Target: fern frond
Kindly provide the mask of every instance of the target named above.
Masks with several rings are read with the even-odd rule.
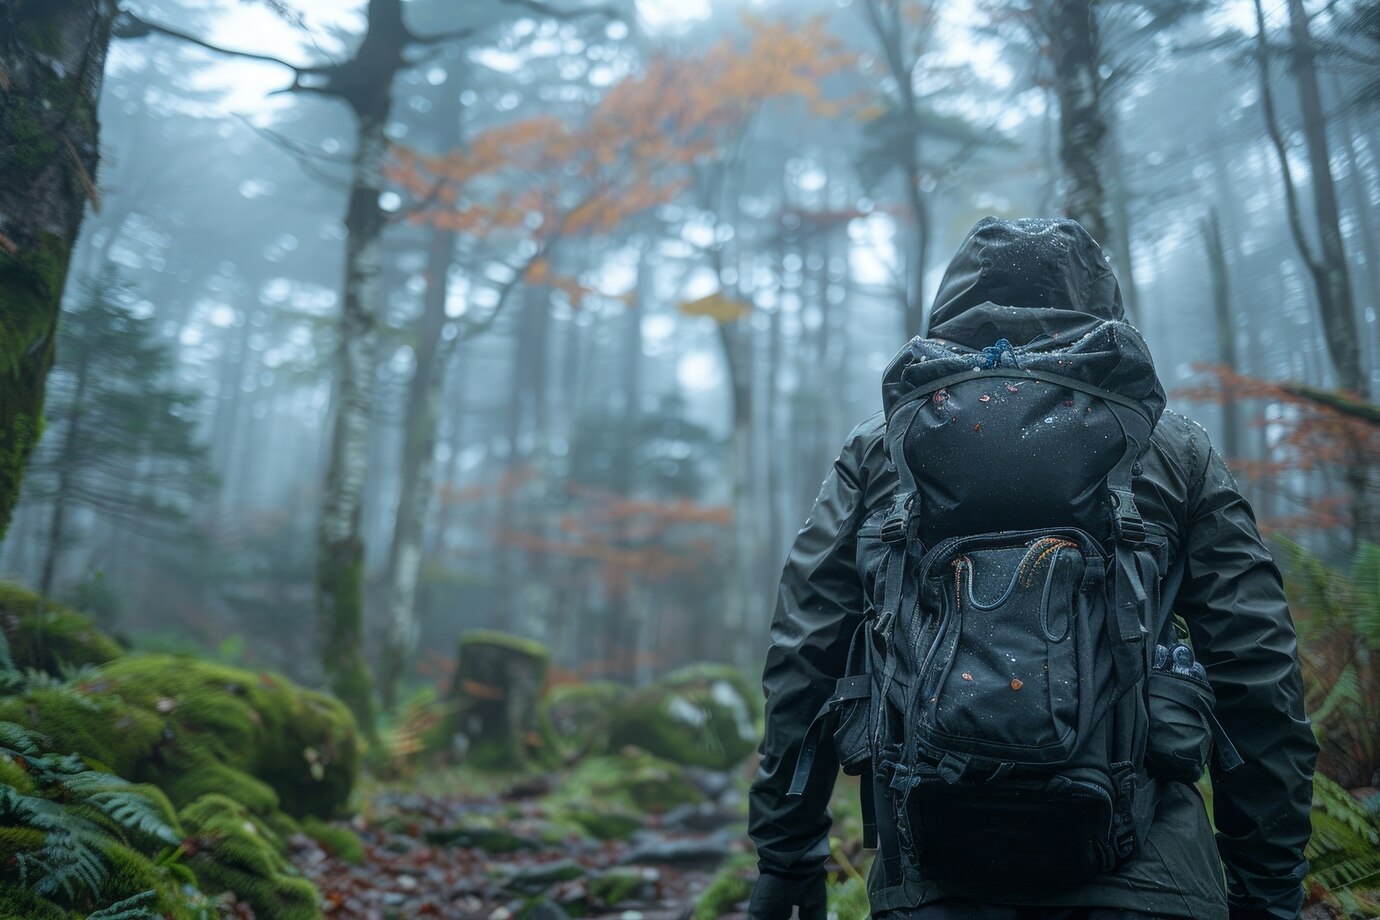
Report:
[[[27,758],[39,755],[39,749],[30,732],[16,723],[0,721],[0,749],[13,755],[19,755]]]
[[[155,909],[157,901],[157,890],[150,889],[120,901],[88,915],[86,920],[161,920],[163,915]]]
[[[1327,890],[1336,892],[1371,884],[1380,878],[1380,823],[1364,804],[1358,801],[1343,787],[1321,775],[1316,775],[1314,785],[1313,833],[1305,853],[1312,867],[1309,879]]]
[[[86,800],[128,830],[144,834],[166,843],[174,845],[180,842],[180,837],[166,822],[160,810],[148,799],[136,790],[97,792]]]

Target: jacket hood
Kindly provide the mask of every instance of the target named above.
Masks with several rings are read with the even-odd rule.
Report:
[[[1075,317],[1050,315],[1050,311],[1071,311],[1084,314],[1089,321],[1125,320],[1119,285],[1099,244],[1078,221],[1066,218],[1024,218],[1011,221],[988,216],[977,223],[962,242],[947,269],[934,302],[926,335],[962,342],[976,317],[961,318],[975,307],[988,303],[1021,310],[1035,308],[1025,319],[1042,326],[1041,315],[1063,327]],[[1014,311],[1006,311],[1009,321]]]

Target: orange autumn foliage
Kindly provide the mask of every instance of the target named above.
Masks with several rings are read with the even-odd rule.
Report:
[[[752,116],[770,101],[790,97],[802,100],[815,114],[834,115],[839,107],[824,99],[822,81],[854,62],[838,40],[829,35],[821,17],[797,23],[744,16],[746,44],[728,36],[696,56],[656,55],[641,73],[615,84],[578,125],[545,114],[490,128],[459,149],[435,156],[396,147],[386,176],[414,199],[409,219],[491,242],[511,238],[513,243],[546,254],[561,237],[612,234],[630,218],[672,200],[688,185],[690,166],[716,157],[738,137]],[[525,268],[525,281],[561,288],[574,304],[589,292],[574,280],[557,277],[544,260],[536,257]]]
[[[1212,378],[1200,385],[1179,389],[1174,395],[1193,401],[1223,403],[1230,401],[1276,407],[1268,418],[1262,414],[1254,423],[1271,428],[1272,441],[1268,456],[1262,459],[1227,458],[1234,470],[1251,481],[1269,485],[1290,474],[1335,471],[1345,477],[1351,472],[1380,467],[1380,426],[1303,395],[1287,381],[1272,381],[1241,374],[1225,366],[1198,366]],[[1312,496],[1304,513],[1267,522],[1270,530],[1291,530],[1344,528],[1353,524],[1352,496],[1346,495]]]

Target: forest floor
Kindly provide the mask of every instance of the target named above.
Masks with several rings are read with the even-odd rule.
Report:
[[[363,858],[353,862],[305,837],[293,838],[292,861],[322,892],[327,917],[385,920],[419,917],[555,920],[570,916],[627,920],[676,920],[690,916],[706,889],[713,883],[719,899],[708,916],[740,917],[754,871],[745,835],[746,815],[733,789],[714,802],[682,806],[660,815],[648,815],[623,839],[601,840],[563,830],[546,797],[552,785],[539,779],[499,791],[402,791],[389,787],[366,792],[360,814],[350,824],[363,845]]]

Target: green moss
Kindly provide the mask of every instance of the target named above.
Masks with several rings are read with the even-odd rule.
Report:
[[[617,706],[629,693],[628,688],[614,682],[600,682],[560,684],[550,689],[542,698],[539,709],[542,730],[560,761],[569,762],[591,753],[607,753],[610,749],[609,738],[612,716]]]
[[[362,654],[364,561],[363,545],[357,540],[347,540],[342,543],[323,545],[318,562],[319,631],[327,639],[322,660],[332,691],[353,715],[365,737],[372,744],[377,741],[373,681]]]
[[[586,834],[600,840],[625,840],[642,827],[643,821],[636,816],[625,811],[594,804],[572,804],[560,812],[561,819],[578,827]]]
[[[31,794],[34,790],[34,784],[27,770],[16,761],[7,755],[0,754],[0,785],[7,785],[26,795]]]
[[[626,868],[612,868],[589,881],[589,893],[595,900],[610,908],[616,907],[626,901],[641,897],[649,887],[648,881],[639,870]],[[651,888],[655,894],[655,884]]]
[[[0,624],[3,628],[16,666],[21,669],[34,669],[57,675],[65,669],[91,664],[103,664],[121,656],[122,650],[118,644],[97,629],[89,618],[67,608],[44,600],[35,594],[12,584],[0,583]]]
[[[162,746],[163,720],[154,714],[130,708],[114,698],[61,686],[30,687],[22,696],[0,697],[0,721],[15,722],[47,737],[49,750],[96,756],[113,772],[130,779],[148,779],[139,775],[140,767],[152,761],[154,749]]]
[[[44,832],[34,828],[24,827],[0,827],[0,853],[12,855],[18,853],[34,851],[42,847],[46,836]]]
[[[252,907],[256,915],[281,920],[314,920],[321,916],[318,894],[312,884],[298,875],[279,850],[280,843],[272,832],[239,803],[220,795],[205,795],[182,810],[179,817],[195,845],[195,852],[188,861],[202,887],[209,892],[232,891]]]
[[[498,854],[522,851],[536,851],[541,849],[539,843],[507,829],[475,821],[464,824],[426,830],[424,837],[426,841],[434,845],[476,849],[484,852]]]
[[[53,902],[38,896],[15,883],[0,879],[0,917],[27,920],[69,920],[82,917],[82,914],[66,910]]]
[[[358,775],[359,751],[353,718],[341,703],[326,695],[298,688],[280,676],[186,658],[157,655],[130,655],[102,668],[92,684],[142,710],[161,711],[177,743],[178,753],[171,771],[182,775],[213,760],[255,778],[276,793],[283,809],[296,816],[308,814],[327,816],[342,808]],[[186,804],[205,791],[218,791],[195,777],[169,778],[165,786],[175,804]],[[253,797],[256,813],[276,806],[266,804],[262,789],[253,783],[244,793]]]
[[[828,893],[830,912],[840,920],[866,920],[870,915],[870,903],[865,883],[862,878],[850,876],[843,884],[830,884]]]
[[[518,653],[526,657],[549,661],[549,651],[542,643],[503,632],[483,630],[474,630],[465,633],[460,640],[461,649],[470,644],[498,646]]]
[[[737,906],[751,897],[752,883],[749,877],[750,868],[742,858],[732,861],[717,873],[696,900],[691,916],[693,920],[712,920],[737,911]]]
[[[305,833],[323,847],[331,856],[342,861],[356,865],[363,865],[365,854],[363,844],[357,834],[349,828],[331,824],[313,816],[309,816],[302,821],[302,828]]]
[[[557,795],[558,802],[598,802],[603,808],[615,811],[630,809],[639,811],[662,812],[681,805],[702,802],[704,795],[686,778],[683,767],[639,751],[629,750],[616,755],[588,758],[577,765],[561,785]]]
[[[724,770],[738,765],[758,747],[760,733],[754,718],[753,693],[736,669],[718,665],[696,665],[673,672],[661,681],[635,693],[617,708],[610,732],[611,746],[636,745],[660,757],[682,764]]]
[[[7,530],[30,453],[44,430],[42,412],[46,378],[54,356],[61,295],[66,278],[73,235],[37,234],[17,256],[0,249],[0,430],[8,435],[0,441],[0,536]],[[36,169],[47,168],[52,154],[43,154],[41,145],[31,146],[21,143],[7,146],[8,153],[39,160],[25,168],[4,165],[4,157],[0,157],[0,172],[23,186]],[[7,106],[1,132],[10,131],[9,121],[27,109],[24,105]]]
[[[190,803],[207,794],[222,794],[240,803],[257,816],[265,817],[279,808],[279,798],[276,792],[265,783],[241,770],[213,760],[207,760],[191,769],[169,772],[163,781],[165,790],[174,802]]]

